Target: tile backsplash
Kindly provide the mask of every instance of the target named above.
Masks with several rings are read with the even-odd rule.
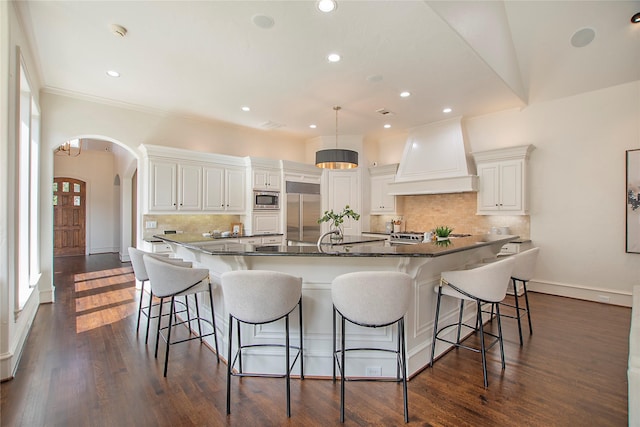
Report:
[[[403,231],[427,231],[441,225],[446,225],[452,227],[455,233],[486,234],[493,227],[509,226],[511,233],[526,238],[530,238],[530,217],[521,215],[490,216],[486,215],[477,215],[477,193],[473,192],[460,193],[408,196],[398,196],[403,206],[403,216],[389,216],[385,215],[371,216],[371,231],[378,232],[385,232],[385,222],[401,217]]]
[[[199,234],[215,230],[226,231],[231,231],[231,223],[237,223],[242,222],[239,215],[206,215],[200,214],[196,215],[180,214],[172,215],[143,215],[142,228],[143,226],[143,238],[149,238],[156,234],[161,234],[166,230],[173,230]],[[156,228],[148,229],[145,226],[148,221],[156,221]]]

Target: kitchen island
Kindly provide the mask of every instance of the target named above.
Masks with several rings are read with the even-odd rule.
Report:
[[[516,240],[519,236],[479,235],[438,242],[391,246],[382,239],[362,243],[358,236],[348,237],[353,243],[325,244],[319,246],[269,246],[251,245],[222,240],[204,239],[200,236],[180,235],[161,235],[156,237],[170,244],[178,257],[191,261],[197,266],[209,269],[212,282],[219,284],[221,274],[227,271],[247,269],[279,271],[303,278],[303,310],[305,361],[305,376],[330,377],[332,373],[332,316],[331,283],[336,276],[353,271],[403,271],[413,278],[414,296],[405,320],[407,355],[407,372],[411,377],[429,364],[436,295],[433,289],[438,283],[442,271],[464,268],[484,261],[494,260],[504,244]],[[394,355],[367,353],[364,357],[355,353],[350,356],[348,376],[381,375],[385,377],[395,376],[396,365]],[[362,347],[379,347],[394,348],[396,330],[389,327],[373,329],[348,325],[347,332],[350,345]],[[248,344],[269,343],[284,337],[282,323],[255,326],[243,325],[243,341]],[[247,369],[259,372],[282,372],[282,354],[256,348],[253,357],[246,358],[244,362]],[[227,315],[225,311],[221,287],[217,286],[214,292],[214,301],[217,325],[222,328],[219,334],[221,354],[227,354]],[[457,321],[458,301],[445,298],[441,307],[440,320],[445,321]],[[297,336],[297,311],[292,312],[292,338]],[[475,309],[469,303],[469,309],[465,309],[465,320],[474,319]],[[437,356],[447,349],[446,344],[439,342],[435,352]],[[203,298],[202,308],[208,309]]]

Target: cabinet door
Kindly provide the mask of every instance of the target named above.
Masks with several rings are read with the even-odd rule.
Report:
[[[261,213],[259,214],[253,214],[253,234],[279,233],[280,213]]]
[[[479,184],[478,201],[478,211],[497,211],[501,208],[499,207],[500,175],[500,165],[497,163],[488,163],[486,164],[478,165]]]
[[[502,163],[500,166],[500,194],[499,203],[501,211],[521,211],[523,208],[522,200],[523,196],[522,183],[522,161],[508,161]]]
[[[221,167],[206,167],[203,169],[204,179],[204,210],[211,211],[221,211],[225,210],[224,194],[225,186],[225,170]]]
[[[186,165],[179,165],[178,194],[178,210],[185,211],[202,211],[202,166]]]
[[[262,169],[255,169],[253,172],[253,188],[255,189],[275,191],[279,191],[281,187],[280,184],[280,178],[281,176],[279,171]]]
[[[246,193],[245,184],[245,170],[241,169],[227,169],[225,174],[226,178],[225,208],[227,211],[242,212],[245,210],[245,197]]]
[[[175,211],[177,207],[176,205],[177,169],[177,163],[151,161],[150,166],[149,211]]]
[[[394,175],[389,176],[377,176],[371,178],[371,213],[395,213],[395,196],[388,194],[388,184],[394,181]]]
[[[336,212],[341,212],[347,204],[352,210],[361,214],[360,194],[359,189],[359,181],[357,171],[331,171],[329,177],[329,203],[328,210],[332,209]],[[360,221],[355,221],[349,218],[343,222],[345,235],[360,235]]]

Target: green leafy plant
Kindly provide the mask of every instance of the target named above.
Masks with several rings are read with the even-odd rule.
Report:
[[[453,230],[454,229],[447,226],[437,226],[434,231],[436,236],[439,237],[448,237],[449,235]]]
[[[357,213],[350,208],[347,204],[342,211],[338,213],[334,212],[333,209],[324,212],[323,216],[317,220],[318,223],[327,222],[331,222],[334,228],[341,230],[341,227],[344,222],[345,218],[351,218],[357,221],[360,219],[360,214]]]

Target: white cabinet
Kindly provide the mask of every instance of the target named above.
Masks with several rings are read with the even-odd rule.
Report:
[[[276,212],[260,213],[254,213],[252,220],[252,234],[257,234],[280,233],[280,211]]]
[[[370,202],[371,200],[370,211],[371,214],[395,214],[397,210],[396,202],[396,198],[394,195],[390,195],[388,185],[394,182],[398,164],[392,164],[378,167],[370,168],[369,172],[371,176],[370,183]]]
[[[239,168],[231,168],[223,166],[215,166],[211,165],[203,168],[204,180],[204,210],[215,212],[235,212],[242,213],[245,209],[245,196],[246,192],[245,183],[245,173],[243,169]]]
[[[498,211],[501,213],[505,211],[523,211],[523,189],[522,185],[523,179],[522,173],[523,167],[523,161],[510,161],[482,164],[478,164],[478,174],[480,182],[478,197],[478,211]]]
[[[528,214],[527,191],[527,164],[529,153],[534,149],[532,145],[521,146],[473,153],[477,166],[477,170],[479,178],[478,205],[477,213],[483,215],[524,215]]]
[[[352,171],[343,171],[327,170],[328,188],[328,198],[325,210],[329,210],[333,209],[336,212],[341,212],[347,204],[354,212],[361,213],[362,207],[360,185],[360,173],[358,170]],[[360,221],[356,221],[350,218],[345,219],[343,231],[345,235],[359,235],[361,231],[362,216]],[[323,231],[328,231],[329,224],[323,223]]]
[[[197,165],[173,162],[157,161],[150,161],[150,189],[149,193],[150,197],[149,204],[150,211],[198,211],[202,209],[202,167]]]
[[[253,189],[275,191],[280,191],[281,187],[281,173],[279,170],[263,169],[254,169],[252,175],[252,179]]]

